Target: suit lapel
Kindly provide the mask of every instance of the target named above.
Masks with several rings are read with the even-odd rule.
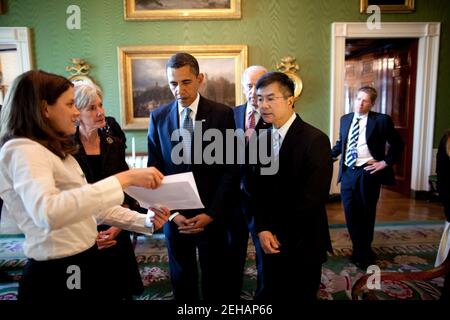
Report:
[[[236,111],[236,128],[239,129],[245,130],[246,111],[246,104],[239,106],[237,110]]]
[[[347,144],[348,139],[348,135],[352,122],[354,115],[353,111],[352,113],[348,114],[347,118],[346,116],[343,126],[344,124],[342,135],[343,133],[343,146],[345,150],[345,148]]]
[[[202,135],[207,128],[209,128],[209,118],[208,116],[211,110],[210,111],[210,106],[207,104],[202,96],[200,96],[200,99],[195,120],[196,121],[201,121],[202,125]],[[194,126],[195,129],[197,129],[197,125],[200,123],[196,123]]]
[[[176,100],[175,100],[172,105],[170,109],[169,116],[168,127],[168,131],[170,135],[174,130],[179,128],[180,126],[179,121],[178,108],[178,104]]]
[[[103,170],[106,166],[107,159],[109,158],[109,154],[111,151],[110,144],[109,144],[106,142],[106,138],[103,133],[99,130],[100,144],[100,152],[102,164],[102,168]]]
[[[178,108],[178,104],[176,100],[172,103],[170,110],[167,115],[169,119],[165,122],[166,124],[166,130],[168,130],[164,133],[169,137],[170,141],[170,150],[174,150],[172,149],[180,142],[178,141],[172,141],[170,138],[172,137],[172,133],[176,130],[180,128],[179,119]]]
[[[264,121],[262,117],[263,116],[261,116],[258,122],[255,127],[255,130],[262,129],[266,129],[272,126],[270,125],[272,124],[269,124],[265,122]]]
[[[279,157],[280,161],[287,156],[287,152],[293,149],[290,145],[294,142],[297,131],[301,128],[302,122],[301,118],[296,113],[296,117],[289,128],[282,142],[281,149],[280,147],[279,153]],[[285,162],[284,160],[283,163]]]
[[[376,123],[375,119],[375,115],[373,112],[369,112],[367,120],[366,131],[366,141],[368,141],[375,127],[375,123]]]

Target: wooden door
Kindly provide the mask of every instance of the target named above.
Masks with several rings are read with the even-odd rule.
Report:
[[[411,173],[415,98],[416,74],[418,39],[358,39],[347,42],[346,73],[345,81],[346,91],[346,110],[351,112],[357,88],[366,85],[374,87],[378,92],[378,97],[372,111],[388,114],[392,117],[395,125],[405,144],[404,152],[401,159],[394,167],[397,185],[391,189],[410,197]]]
[[[412,158],[412,154],[414,127],[415,94],[416,78],[417,54],[418,41],[417,40],[402,48],[395,50],[391,53],[394,59],[394,67],[392,71],[391,103],[387,105],[386,113],[392,117],[394,123],[404,142],[405,146],[404,152],[401,159],[394,167],[397,185],[391,188],[393,190],[409,196],[410,194]]]

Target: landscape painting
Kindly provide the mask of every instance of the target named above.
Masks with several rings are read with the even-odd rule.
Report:
[[[218,19],[241,19],[241,0],[124,0],[124,11],[126,20],[197,20],[201,19],[205,20]]]
[[[165,65],[169,57],[175,52],[184,51],[190,53],[195,56],[199,63],[200,71],[205,77],[199,91],[202,96],[220,103],[233,107],[242,103],[243,99],[240,77],[247,64],[247,46],[185,46],[181,47],[171,46],[119,47],[119,57],[122,106],[122,123],[125,129],[146,129],[150,112],[174,99],[167,82]]]

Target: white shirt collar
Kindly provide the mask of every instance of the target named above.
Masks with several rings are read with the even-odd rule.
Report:
[[[360,118],[362,121],[362,119],[366,119],[368,117],[368,113],[360,115],[359,113],[354,112],[354,114],[353,121],[354,121],[358,118]]]
[[[283,126],[278,129],[276,129],[274,126],[272,129],[273,131],[277,130],[281,137],[282,141],[283,140],[287,133],[290,127],[294,121],[296,117],[296,113],[294,111],[293,113],[289,119],[286,122]]]
[[[187,106],[192,110],[191,113],[191,118],[194,119],[197,113],[200,97],[199,93],[197,93],[197,97],[196,98],[190,106]],[[179,102],[178,105],[178,113],[180,118],[182,114],[182,113],[185,108],[186,107],[181,106]]]

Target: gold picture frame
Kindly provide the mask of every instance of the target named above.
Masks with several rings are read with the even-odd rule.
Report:
[[[228,19],[241,19],[241,0],[193,0],[189,1],[175,0],[124,0],[124,16],[125,20],[205,20]]]
[[[415,9],[415,5],[414,0],[389,0],[383,1],[375,0],[377,1],[365,0],[360,0],[360,13],[366,13],[368,6],[375,5],[379,6],[382,13],[404,13],[413,12]]]
[[[200,89],[200,93],[204,96],[232,107],[243,103],[243,95],[241,83],[241,75],[247,67],[248,53],[247,45],[207,45],[197,46],[193,45],[179,46],[174,45],[166,46],[124,46],[118,47],[118,59],[120,78],[121,106],[121,113],[122,127],[127,130],[143,130],[148,128],[149,113],[158,107],[174,99],[167,82],[165,65],[170,56],[177,52],[188,52],[197,58],[200,66],[200,72],[205,74],[205,79]]]

